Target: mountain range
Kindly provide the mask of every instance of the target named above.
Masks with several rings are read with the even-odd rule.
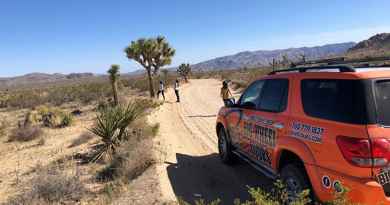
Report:
[[[88,79],[95,76],[93,73],[72,73],[67,75],[58,73],[51,74],[43,73],[39,73],[35,72],[37,73],[30,73],[25,75],[14,77],[4,78],[0,78],[0,89],[7,88],[16,87],[14,86],[23,87],[28,87],[33,84],[36,85],[43,85],[51,83],[73,82],[78,80],[81,79]]]
[[[360,42],[353,47],[348,50],[346,56],[352,58],[363,58],[368,56],[372,57],[381,56],[390,56],[390,33],[380,33],[382,34],[377,34],[366,40]]]
[[[231,69],[241,68],[248,67],[248,68],[255,67],[261,67],[268,66],[272,63],[274,58],[277,61],[282,61],[283,55],[287,56],[289,60],[294,61],[299,61],[302,57],[300,56],[304,55],[307,61],[308,60],[326,58],[328,57],[344,55],[348,50],[354,47],[357,44],[353,42],[349,42],[345,43],[331,44],[321,46],[309,47],[293,48],[273,50],[269,50],[247,51],[242,52],[232,55],[220,57],[202,62],[192,65],[193,70],[199,70],[206,71],[210,70]]]
[[[373,36],[368,39],[358,43],[350,42],[311,47],[292,48],[272,50],[245,51],[232,55],[220,57],[195,64],[192,65],[192,71],[204,71],[228,69],[259,67],[269,66],[273,59],[277,61],[281,61],[283,56],[287,56],[290,61],[299,61],[302,57],[303,54],[307,60],[318,59],[339,56],[350,58],[358,58],[370,56],[390,56],[390,33],[382,33]],[[0,78],[0,89],[19,86],[27,87],[32,84],[44,85],[48,83],[77,82],[80,80],[95,79],[99,77],[99,75],[88,73],[72,73],[67,75],[61,74],[32,73],[21,76],[6,78]],[[144,73],[143,69],[122,75],[139,75]],[[174,72],[177,68],[170,68]]]

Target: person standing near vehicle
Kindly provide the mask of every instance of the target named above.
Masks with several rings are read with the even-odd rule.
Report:
[[[179,89],[179,80],[176,80],[174,86],[175,93],[177,100],[176,102],[180,102]]]
[[[225,81],[223,81],[220,95],[221,95],[223,101],[225,106],[227,106],[233,104],[234,104],[234,99],[228,87],[228,83],[225,79]]]
[[[158,93],[157,92],[157,96],[158,100],[159,98],[160,93],[163,97],[164,101],[165,101],[164,89],[164,85],[162,81],[160,81]]]

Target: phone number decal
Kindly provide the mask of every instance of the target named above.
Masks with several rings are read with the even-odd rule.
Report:
[[[298,122],[293,122],[292,127],[291,136],[302,139],[317,143],[322,143],[322,139],[325,129],[323,128],[311,125]]]

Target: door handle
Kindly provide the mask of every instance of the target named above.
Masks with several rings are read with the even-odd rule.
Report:
[[[283,129],[284,127],[285,126],[281,123],[274,123],[273,126],[274,128],[279,129]]]

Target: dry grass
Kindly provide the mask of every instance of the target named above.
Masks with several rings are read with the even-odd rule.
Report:
[[[5,134],[6,136],[6,130],[9,125],[8,121],[7,121],[3,119],[1,120],[0,121],[0,137],[4,136]]]
[[[97,174],[97,179],[101,181],[108,181],[117,180],[125,182],[131,181],[140,175],[149,167],[154,163],[154,160],[151,152],[152,148],[152,144],[151,140],[146,139],[139,141],[134,140],[125,142],[118,150],[116,154],[113,157],[111,161],[102,171]]]
[[[8,142],[18,141],[20,142],[24,142],[31,141],[40,137],[43,135],[43,130],[38,126],[24,126],[22,127],[13,129],[8,139]]]
[[[153,148],[153,143],[152,141],[153,137],[157,135],[160,126],[158,123],[153,125],[149,125],[145,117],[142,117],[134,122],[129,128],[130,134],[128,140],[124,141],[114,154],[106,167],[102,171],[98,173],[97,178],[98,180],[105,181],[119,180],[128,182],[142,174],[143,172],[155,162],[151,151]]]
[[[55,166],[50,168],[40,168],[36,170],[36,174],[27,184],[29,188],[24,190],[18,195],[10,199],[7,204],[11,205],[28,204],[73,204],[81,200],[82,197],[87,193],[86,189],[80,180],[79,171],[75,170],[68,172]]]

